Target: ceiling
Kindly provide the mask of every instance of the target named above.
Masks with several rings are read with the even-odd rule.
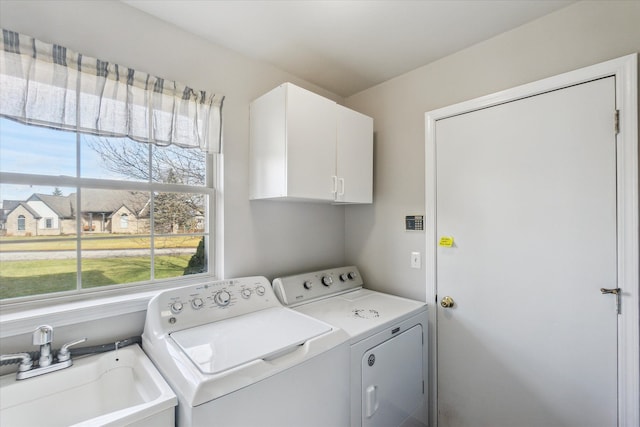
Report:
[[[196,0],[120,0],[127,4],[219,45],[252,58],[264,61],[341,96],[346,97],[492,37],[569,5],[575,1],[537,0],[500,0],[496,1],[474,0],[362,0],[252,1]]]

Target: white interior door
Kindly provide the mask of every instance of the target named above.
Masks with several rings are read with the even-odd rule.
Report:
[[[453,238],[453,245],[437,247],[437,366],[438,426],[538,427],[543,426],[615,426],[617,422],[617,316],[615,295],[601,295],[600,288],[616,288],[616,143],[614,131],[615,80],[614,76],[436,121],[435,127],[436,173],[436,236]],[[446,295],[454,299],[453,307],[443,308],[440,304]]]

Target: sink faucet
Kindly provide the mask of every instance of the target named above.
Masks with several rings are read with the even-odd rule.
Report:
[[[51,365],[53,358],[51,351],[51,343],[53,340],[53,328],[48,325],[40,325],[33,333],[33,345],[40,345],[40,350],[39,367],[45,367]]]
[[[72,361],[69,347],[87,341],[86,337],[63,345],[58,353],[56,362],[54,360],[51,349],[51,344],[53,340],[53,328],[48,325],[42,325],[37,327],[33,334],[33,345],[40,345],[40,356],[37,365],[32,362],[31,357],[28,353],[20,353],[4,355],[0,355],[0,361],[21,360],[16,377],[17,380],[25,379],[56,371],[72,366]]]

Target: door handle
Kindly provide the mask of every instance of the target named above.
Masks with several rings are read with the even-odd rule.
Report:
[[[445,296],[441,301],[440,305],[444,308],[450,308],[454,306],[454,300],[449,296]]]
[[[365,390],[365,414],[366,418],[371,418],[379,408],[379,402],[377,396],[377,385],[369,385]]]
[[[602,294],[611,294],[615,295],[616,299],[616,312],[617,314],[621,314],[621,303],[620,299],[621,295],[621,288],[601,288],[600,290]]]

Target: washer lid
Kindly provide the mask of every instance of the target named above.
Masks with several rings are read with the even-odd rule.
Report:
[[[287,308],[275,307],[172,333],[169,335],[203,374],[215,374],[255,360],[268,358],[291,351],[308,340],[333,330],[330,325]]]

